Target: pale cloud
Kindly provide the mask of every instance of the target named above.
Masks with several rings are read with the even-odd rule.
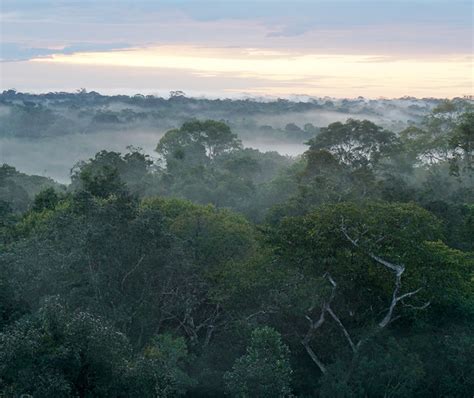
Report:
[[[70,71],[75,87],[98,88],[90,79],[91,72],[99,76],[107,70],[113,71],[109,78],[111,86],[123,84],[126,80],[129,92],[133,87],[145,87],[149,90],[161,91],[165,88],[191,88],[197,93],[205,94],[211,91],[223,94],[241,92],[279,96],[295,94],[376,97],[381,95],[395,97],[406,95],[423,96],[457,96],[472,93],[472,57],[468,55],[418,58],[386,56],[382,55],[327,54],[309,53],[302,51],[278,50],[259,48],[214,48],[183,45],[174,45],[99,52],[80,52],[68,55],[60,54],[35,59],[27,63],[30,70],[53,70],[53,68]],[[180,82],[175,87],[169,82]]]
[[[2,0],[6,20],[2,22],[2,41],[25,44],[31,47],[69,46],[78,43],[108,43],[127,42],[134,46],[146,46],[154,44],[186,44],[210,46],[226,45],[243,47],[288,48],[310,48],[320,52],[365,54],[369,52],[382,53],[464,53],[472,51],[472,2],[453,0],[412,0],[408,1],[390,0],[369,1],[365,0],[334,0],[330,1],[310,0],[252,0],[217,1],[185,0],[174,1],[120,0],[115,1],[99,0],[92,1],[26,0]]]

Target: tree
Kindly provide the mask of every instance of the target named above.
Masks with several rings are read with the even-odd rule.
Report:
[[[29,394],[41,397],[69,397],[73,396],[88,397],[146,397],[157,396],[165,398],[183,395],[189,386],[193,383],[184,370],[188,354],[184,339],[163,335],[155,336],[142,353],[134,354],[126,336],[115,328],[105,319],[83,311],[71,311],[57,296],[47,300],[35,315],[26,316],[0,333],[0,388],[9,395]]]
[[[39,212],[43,210],[53,210],[59,201],[59,197],[54,188],[49,187],[43,190],[36,195],[33,203],[32,210]]]
[[[28,208],[29,202],[29,197],[28,193],[21,184],[18,184],[16,180],[19,174],[14,167],[12,167],[4,163],[0,168],[0,200],[6,204],[7,204],[10,209],[15,212],[23,212]]]
[[[151,397],[170,398],[185,395],[186,391],[195,384],[194,380],[186,373],[184,369],[189,359],[188,350],[184,338],[180,337],[176,338],[168,334],[154,336],[141,355],[137,356],[132,363],[126,376],[126,396],[139,398],[144,397]]]
[[[237,137],[225,123],[212,120],[199,121],[195,120],[183,124],[179,129],[174,129],[167,132],[162,138],[158,144],[156,150],[168,162],[174,159],[183,159],[189,157],[199,162],[206,158],[211,160],[224,153],[240,148],[241,144]]]
[[[126,359],[130,357],[129,345],[125,336],[112,328],[108,322],[85,312],[70,313],[58,300],[53,298],[47,301],[37,314],[25,317],[5,330],[0,335],[0,387],[9,395],[30,394],[36,396],[53,396],[58,397],[81,396],[118,396],[122,388],[121,381],[126,370]]]
[[[85,169],[80,172],[80,179],[83,189],[94,196],[105,199],[111,195],[123,193],[125,189],[125,185],[121,180],[117,169],[109,166],[103,166],[100,170],[94,171],[89,169]]]
[[[104,150],[97,153],[94,157],[86,162],[79,162],[72,170],[72,187],[77,190],[83,189],[91,193],[96,196],[105,198],[111,194],[124,194],[125,188],[132,193],[143,196],[147,191],[151,181],[153,181],[152,167],[153,163],[148,156],[142,153],[140,149],[128,147],[130,151],[123,155],[117,152],[107,151]]]
[[[462,103],[455,104],[454,102],[444,101],[437,106],[430,114],[426,115],[420,124],[415,126],[410,126],[400,132],[400,139],[404,152],[409,154],[409,160],[417,162],[420,165],[433,165],[451,160],[453,167],[455,167],[457,161],[464,157],[466,159],[472,151],[472,138],[472,106],[466,105]]]
[[[278,228],[271,233],[270,240],[281,262],[293,265],[296,275],[301,274],[298,285],[292,285],[290,292],[296,290],[308,293],[300,307],[291,307],[295,315],[297,308],[302,311],[301,318],[306,320],[308,327],[301,341],[312,361],[324,373],[328,372],[324,358],[334,358],[342,346],[337,342],[331,350],[329,340],[322,345],[317,337],[327,322],[332,322],[346,344],[348,351],[356,355],[365,344],[370,344],[372,336],[389,327],[401,316],[416,319],[417,314],[449,307],[451,311],[460,311],[468,300],[472,282],[468,277],[473,265],[468,255],[451,250],[438,241],[441,237],[440,224],[434,217],[424,210],[414,205],[369,203],[363,205],[343,204],[323,206],[304,216],[284,219]],[[325,353],[320,357],[313,347],[317,347]],[[312,282],[312,289],[307,287]]]
[[[367,397],[402,397],[417,396],[417,389],[425,376],[422,362],[417,355],[399,344],[395,339],[389,338],[384,341],[379,338],[373,345],[364,348],[360,354],[351,361],[339,360],[328,368],[328,372],[320,379],[319,396],[325,398],[342,397],[346,398]]]
[[[465,171],[471,171],[474,167],[474,112],[467,112],[462,115],[459,122],[453,130],[449,138],[449,145],[453,152],[453,158],[451,159],[453,172],[458,173],[462,170]]]
[[[288,397],[291,393],[290,385],[292,372],[289,361],[289,349],[281,340],[280,334],[268,326],[253,330],[250,343],[245,354],[236,361],[231,371],[225,374],[226,385],[230,395],[234,397],[246,398],[247,397]]]
[[[345,123],[337,122],[331,124],[325,128],[321,128],[319,134],[308,142],[311,150],[326,150],[333,154],[341,163],[349,166],[353,169],[364,167],[373,168],[386,156],[395,150],[396,138],[395,134],[382,128],[367,120],[362,121],[350,119]]]

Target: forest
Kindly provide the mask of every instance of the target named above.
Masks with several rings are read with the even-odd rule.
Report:
[[[141,149],[157,161],[155,149],[158,141],[166,132],[194,119],[205,120],[210,119],[225,122],[239,138],[244,146],[258,149],[263,152],[276,151],[283,155],[297,156],[306,150],[304,143],[318,133],[320,128],[337,121],[343,122],[349,118],[371,121],[387,129],[397,133],[409,126],[422,123],[424,117],[438,106],[446,106],[441,99],[404,97],[397,99],[368,99],[361,97],[352,99],[297,97],[292,100],[281,98],[273,101],[267,98],[244,97],[240,99],[210,98],[193,98],[180,91],[171,91],[168,98],[150,95],[105,95],[83,89],[74,93],[58,92],[35,94],[6,90],[0,94],[0,145],[3,161],[29,174],[39,174],[51,177],[63,183],[70,183],[70,169],[79,161],[87,159],[103,149],[123,153],[130,144]],[[456,98],[451,101],[458,111],[470,106],[470,102],[463,98]]]
[[[339,100],[297,101],[194,100],[177,91],[168,100],[151,96],[102,96],[96,92],[24,94],[9,90],[0,95],[1,140],[26,140],[38,151],[44,151],[45,137],[82,135],[86,140],[99,130],[107,129],[107,141],[113,141],[116,128],[163,130],[147,151],[129,135],[128,150],[116,151],[106,147],[70,166],[62,162],[68,181],[26,172],[20,167],[29,155],[16,153],[17,163],[0,165],[0,396],[65,397],[322,397],[473,397],[474,381],[474,104],[468,99]],[[301,156],[293,156],[251,148],[246,141],[259,138],[305,145]],[[326,119],[311,122],[311,112],[324,112]]]

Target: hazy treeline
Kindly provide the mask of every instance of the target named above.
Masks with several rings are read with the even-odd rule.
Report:
[[[245,146],[265,151],[276,151],[284,155],[297,156],[305,151],[304,143],[318,133],[319,129],[335,121],[344,121],[350,118],[371,121],[396,133],[412,125],[419,125],[429,113],[437,107],[454,106],[459,110],[469,108],[470,101],[460,98],[447,102],[443,100],[430,98],[422,99],[411,98],[370,100],[361,97],[354,99],[307,98],[303,101],[241,99],[243,100],[187,98],[182,92],[172,92],[169,98],[139,95],[131,96],[123,95],[107,96],[83,90],[76,93],[27,94],[9,90],[0,94],[0,157],[3,163],[7,163],[26,173],[50,176],[64,183],[69,182],[69,171],[76,162],[90,157],[101,150],[124,152],[129,145],[142,148],[146,154],[153,156],[156,143],[167,131],[195,118],[224,121],[239,137]]]
[[[83,90],[73,93],[28,94],[9,90],[0,94],[2,128],[0,132],[2,136],[14,136],[39,137],[79,133],[93,133],[96,129],[115,128],[127,125],[132,127],[139,126],[159,127],[166,129],[176,127],[194,118],[207,118],[225,121],[234,131],[252,136],[257,132],[264,137],[293,140],[309,139],[315,132],[315,128],[326,125],[340,117],[345,118],[357,115],[361,118],[376,119],[383,127],[402,128],[408,123],[416,123],[444,100],[431,98],[421,99],[408,97],[390,100],[371,100],[360,97],[356,99],[311,98],[304,101],[293,101],[285,99],[272,100],[242,99],[217,99],[189,98],[182,92],[172,92],[168,98],[137,94],[133,96],[122,95],[108,96]],[[458,105],[466,103],[462,98],[452,100]],[[311,125],[315,119],[319,125]]]
[[[243,147],[242,137],[225,117],[189,118],[167,130],[155,144],[154,158],[134,146],[126,152],[103,150],[71,169],[71,184],[61,185],[46,177],[28,176],[5,164],[0,169],[0,390],[7,396],[30,394],[36,397],[215,397],[228,395],[234,397],[469,397],[474,389],[474,284],[474,112],[468,100],[430,100],[416,122],[396,131],[370,121],[354,118],[318,126],[308,134],[305,154],[297,158]],[[121,102],[182,104],[200,106],[253,108],[279,113],[288,108],[327,106],[322,104],[260,103],[193,100],[178,94],[168,100],[128,97]],[[31,107],[50,107],[47,101],[63,101],[66,108],[78,101],[101,103],[113,100],[93,93],[39,95],[20,99],[42,102]],[[3,93],[3,101],[16,101],[16,93]]]

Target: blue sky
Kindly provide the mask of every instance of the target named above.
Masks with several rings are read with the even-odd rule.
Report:
[[[199,93],[215,92],[219,95],[238,92],[282,94],[297,93],[341,96],[345,87],[349,95],[377,95],[396,94],[393,85],[406,81],[405,94],[430,94],[448,95],[472,93],[473,9],[472,1],[409,1],[405,0],[353,1],[276,1],[272,0],[248,1],[201,1],[197,0],[151,1],[129,0],[117,1],[1,0],[1,87],[40,91],[73,89],[73,83],[90,89],[115,90],[157,91],[177,88]],[[281,68],[290,67],[304,74],[298,80],[294,73],[287,81],[279,70],[269,79],[248,67],[244,60],[266,67],[265,61],[270,65],[274,56],[281,60]],[[392,73],[385,82],[363,79],[372,69],[371,65],[351,75],[349,68],[355,62],[368,64],[378,60]],[[416,62],[420,70],[424,67],[435,72],[417,87],[415,76],[408,76],[408,68]],[[234,70],[215,61],[219,56],[223,60],[236,59],[243,68]],[[199,59],[200,70],[183,63],[190,61],[188,53]],[[405,71],[398,77],[393,62],[404,62]],[[115,79],[102,79],[115,64],[120,65],[111,74]],[[151,52],[166,54],[166,59],[155,57],[150,62]],[[340,71],[339,83],[336,75],[327,76],[332,69]],[[127,57],[141,58],[143,62],[127,62]],[[249,57],[248,49],[261,51],[257,60],[253,51]],[[314,75],[308,72],[308,62],[314,64]],[[332,56],[332,61],[321,61],[322,56]],[[182,80],[182,87],[172,87],[176,82]],[[108,53],[114,53],[114,60],[109,60]],[[72,72],[75,77],[74,83],[69,80]],[[303,80],[313,82],[305,86]],[[321,84],[313,83],[320,77]],[[37,62],[48,58],[50,62]],[[151,78],[156,82],[147,85]],[[96,56],[82,56],[92,53]]]

